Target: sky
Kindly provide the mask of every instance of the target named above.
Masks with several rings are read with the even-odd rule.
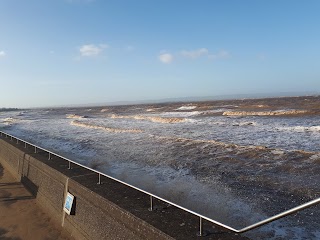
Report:
[[[128,101],[151,100],[173,98],[214,96],[240,94],[255,94],[291,92],[320,92],[320,0],[241,0],[90,0],[0,0],[0,107],[36,107]]]

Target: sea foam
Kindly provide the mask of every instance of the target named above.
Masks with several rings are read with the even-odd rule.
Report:
[[[222,114],[225,116],[277,116],[288,115],[292,115],[305,114],[310,112],[306,110],[279,110],[277,111],[257,111],[259,112],[253,111],[226,111]]]
[[[113,114],[112,113],[111,118],[116,119],[132,119],[141,120],[145,120],[158,123],[179,123],[184,122],[187,120],[183,118],[168,117],[150,116],[137,115],[125,116],[124,116]]]
[[[95,129],[103,130],[108,132],[117,133],[141,133],[142,131],[143,130],[135,129],[127,129],[113,128],[96,125],[91,123],[83,122],[77,120],[73,120],[71,123],[71,125],[88,128]]]

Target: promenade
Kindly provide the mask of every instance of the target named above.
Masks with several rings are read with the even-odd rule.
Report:
[[[63,240],[72,239],[67,233],[63,231],[61,227],[56,225],[49,216],[44,213],[38,206],[34,197],[21,183],[16,181],[9,172],[4,169],[0,163],[0,239],[3,240],[37,240],[44,239],[51,240],[59,239]]]

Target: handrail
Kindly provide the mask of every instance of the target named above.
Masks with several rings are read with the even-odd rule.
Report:
[[[320,198],[318,198],[283,212],[248,226],[240,229],[236,229],[227,225],[205,216],[172,202],[156,195],[137,187],[127,183],[118,179],[96,170],[88,167],[79,163],[62,156],[51,151],[43,148],[24,140],[4,132],[0,130],[0,136],[4,135],[7,137],[11,137],[11,139],[15,138],[17,142],[19,141],[24,143],[29,145],[35,147],[35,154],[37,151],[37,149],[47,152],[49,155],[49,159],[51,159],[51,155],[58,157],[69,162],[69,170],[70,168],[70,163],[72,163],[86,169],[96,173],[99,175],[99,180],[98,184],[102,183],[101,182],[101,175],[134,189],[146,194],[150,196],[151,206],[151,210],[153,210],[153,198],[155,198],[178,208],[199,217],[200,219],[200,223],[198,236],[204,236],[202,229],[202,220],[204,219],[219,226],[229,230],[236,233],[243,233],[259,227],[269,223],[276,220],[292,214],[320,203]]]

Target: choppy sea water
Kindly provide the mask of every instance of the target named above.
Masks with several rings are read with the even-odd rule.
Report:
[[[320,197],[320,114],[304,114],[303,110],[295,110],[286,106],[271,109],[262,105],[251,106],[256,110],[244,111],[240,104],[219,104],[215,102],[205,103],[178,103],[155,105],[143,105],[79,108],[38,109],[0,113],[0,130],[4,131],[111,175],[139,187],[147,190],[235,228],[241,228],[307,201]],[[319,205],[291,217],[283,219],[245,234],[254,239],[320,239]]]

